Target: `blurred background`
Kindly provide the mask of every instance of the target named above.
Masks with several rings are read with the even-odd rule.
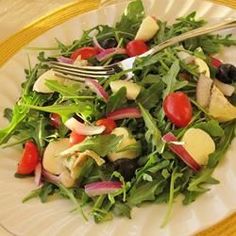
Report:
[[[42,16],[49,13],[53,11],[57,8],[61,7],[66,4],[69,4],[74,2],[78,2],[81,0],[0,0],[0,42],[7,38],[12,34],[13,34],[28,24]],[[236,0],[208,0],[215,2],[227,5],[236,7]],[[131,1],[129,0],[100,0],[102,5],[109,4],[118,1]],[[197,1],[203,1],[199,0]]]
[[[76,1],[74,0],[0,0],[0,41],[5,39],[15,32],[31,22],[46,14],[55,9],[64,5]]]

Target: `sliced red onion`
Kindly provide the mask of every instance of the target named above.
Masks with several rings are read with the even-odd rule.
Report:
[[[102,181],[100,182],[96,182],[85,185],[85,191],[87,195],[91,197],[100,195],[107,194],[114,192],[122,188],[122,183],[117,181]]]
[[[116,110],[112,112],[107,115],[107,118],[112,118],[110,119],[116,120],[128,118],[140,118],[142,116],[140,110],[137,108],[122,108],[117,110]]]
[[[96,40],[98,39],[94,36],[93,37],[93,43],[96,48],[100,51],[106,50],[99,44],[100,43]]]
[[[122,48],[107,48],[109,49],[105,49],[98,54],[97,53],[96,57],[98,61],[102,61],[109,58],[114,55],[121,54],[127,54],[126,49]]]
[[[72,117],[65,122],[65,126],[72,131],[73,131],[81,135],[88,135],[88,136],[92,135],[101,134],[105,130],[105,126],[101,125],[102,126],[94,126],[86,125],[80,122],[74,118]]]
[[[46,181],[53,183],[58,184],[60,183],[60,179],[59,176],[55,175],[52,174],[45,170],[42,170],[42,174]]]
[[[34,173],[35,175],[34,181],[35,181],[36,186],[40,186],[42,182],[41,183],[42,171],[42,166],[40,162],[39,162],[35,169]]]
[[[72,64],[73,64],[73,59],[62,56],[61,56],[57,58],[58,61],[63,63]]]
[[[195,171],[199,171],[201,168],[201,167],[189,153],[184,147],[181,142],[178,142],[177,138],[170,132],[166,134],[161,138],[168,144],[169,149],[174,153],[187,165],[193,170]]]
[[[97,94],[97,96],[98,96],[104,99],[105,103],[106,102],[108,101],[108,97],[109,97],[107,92],[105,90],[99,83],[97,80],[91,79],[85,79],[85,85],[87,85],[91,90]]]

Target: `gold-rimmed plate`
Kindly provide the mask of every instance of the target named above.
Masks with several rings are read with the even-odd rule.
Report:
[[[0,223],[11,232],[16,235],[55,235],[59,236],[66,235],[145,235],[190,235],[203,229],[223,219],[236,210],[236,187],[234,184],[236,181],[236,159],[233,157],[236,152],[236,142],[234,141],[225,158],[225,159],[215,172],[215,177],[221,181],[221,184],[214,187],[195,202],[189,206],[183,207],[181,203],[181,197],[176,201],[171,219],[168,225],[164,228],[160,228],[161,222],[166,209],[166,205],[150,205],[139,208],[135,208],[132,213],[132,221],[125,218],[118,218],[104,224],[96,225],[92,220],[85,222],[81,216],[77,214],[70,213],[71,207],[71,203],[58,198],[43,205],[36,199],[24,204],[20,202],[28,192],[35,188],[32,179],[17,179],[13,177],[17,162],[21,152],[19,148],[4,149],[0,151],[0,202],[1,206],[0,217]],[[76,16],[57,26],[42,34],[27,45],[30,46],[51,47],[55,45],[55,37],[66,43],[69,43],[75,39],[80,37],[83,29],[87,29],[98,24],[113,24],[119,18],[125,7],[126,3],[120,3],[90,12],[80,16]],[[166,1],[160,0],[144,0],[147,13],[172,22],[177,17],[182,16],[195,10],[199,16],[211,21],[221,20],[227,17],[236,16],[235,11],[231,9],[208,2],[193,0],[170,0]],[[0,68],[0,74],[1,83],[0,90],[0,113],[2,116],[4,107],[11,107],[17,99],[19,95],[21,82],[24,80],[24,73],[23,69],[27,66],[27,54],[29,54],[33,63],[36,53],[22,49]],[[236,60],[233,56],[236,50],[232,48],[224,55],[226,60],[236,64]],[[26,41],[18,43],[23,45],[29,41],[29,32],[17,39]],[[0,128],[6,124],[6,120],[0,117]],[[15,45],[13,43],[9,46],[14,53],[17,41],[13,41]],[[40,34],[40,24],[35,30],[35,36]],[[47,19],[49,24],[51,19]]]

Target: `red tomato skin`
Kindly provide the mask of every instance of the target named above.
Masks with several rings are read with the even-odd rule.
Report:
[[[212,57],[211,58],[211,63],[213,67],[217,68],[221,66],[222,64],[222,63],[219,59]]]
[[[55,113],[51,113],[50,115],[51,125],[56,128],[58,128],[61,124],[61,118],[59,114]]]
[[[115,129],[117,127],[115,121],[112,119],[108,118],[105,118],[101,119],[97,121],[96,120],[96,125],[100,126],[103,125],[106,127],[106,128],[103,133],[104,134],[110,134],[114,128]]]
[[[69,141],[70,145],[71,146],[72,146],[76,144],[80,143],[87,137],[86,135],[82,135],[78,134],[77,133],[72,131],[70,135]]]
[[[37,146],[31,141],[27,141],[25,144],[25,145],[21,160],[20,161],[18,164],[17,173],[20,174],[24,175],[31,174],[35,169],[40,160],[40,158]]]
[[[80,48],[76,50],[72,53],[70,57],[72,60],[76,60],[78,56],[82,56],[81,57],[82,60],[86,60],[94,56],[99,52],[97,48],[93,47],[84,47]]]
[[[182,92],[174,92],[166,96],[163,103],[163,107],[165,114],[170,121],[178,127],[184,127],[188,125],[192,118],[192,108],[190,100],[186,94]]]
[[[133,40],[129,42],[126,46],[126,50],[129,57],[132,57],[143,54],[144,53],[149,50],[148,46],[146,44],[143,40]]]

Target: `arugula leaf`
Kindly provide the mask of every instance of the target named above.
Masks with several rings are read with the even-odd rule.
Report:
[[[222,48],[223,46],[227,46],[227,47],[231,46],[236,45],[236,39],[234,39],[233,40],[232,35],[221,36],[223,35],[204,35],[190,40],[186,40],[184,43],[185,48],[193,51],[194,50],[199,47],[201,47],[206,54],[215,54],[219,52]]]
[[[135,0],[131,2],[130,2],[124,12],[119,23],[118,21],[115,26],[117,30],[129,32],[135,35],[144,17],[144,8],[143,4],[141,0]]]
[[[53,91],[57,92],[63,95],[64,96],[76,96],[78,95],[80,90],[81,90],[80,84],[77,82],[78,83],[74,83],[67,85],[62,84],[55,80],[46,80],[45,85],[50,89]]]
[[[80,143],[75,145],[59,154],[59,156],[69,156],[75,153],[76,152],[83,152],[87,150],[91,150],[95,152],[100,156],[103,157],[107,155],[107,154],[116,150],[117,148],[117,146],[120,142],[122,138],[121,136],[117,136],[112,134],[110,135],[101,135],[89,138]]]
[[[189,204],[193,201],[200,195],[209,190],[210,189],[206,188],[206,185],[213,184],[217,184],[220,182],[211,176],[214,170],[215,169],[207,168],[201,171],[193,177],[191,178],[186,191],[184,193],[185,199],[183,200],[183,204]]]
[[[166,22],[164,22],[158,21],[159,26],[160,28],[158,33],[154,39],[155,44],[159,44],[164,41],[173,37],[189,31],[202,26],[207,22],[201,19],[199,20],[196,19],[196,12],[191,12],[189,15],[182,17],[176,19],[176,24],[175,22],[172,26],[168,26]]]
[[[211,176],[214,170],[215,169],[203,169],[202,171],[198,173],[195,177],[192,178],[188,186],[188,191],[204,192],[208,190],[208,189],[203,186],[206,184],[216,184],[220,182],[218,181],[212,177]]]
[[[115,93],[110,96],[108,102],[107,101],[106,113],[112,112],[113,111],[121,107],[122,107],[122,106],[126,101],[126,89],[127,88],[123,87],[121,88]]]
[[[208,166],[209,168],[213,168],[216,167],[216,166],[223,157],[231,143],[231,142],[235,136],[235,122],[233,122],[227,126],[224,130],[224,136],[222,136],[222,137],[215,152],[211,154],[210,154],[208,162]]]
[[[173,92],[177,85],[178,81],[177,82],[176,78],[180,70],[179,62],[177,59],[172,65],[169,71],[162,79],[162,80],[167,86],[165,90],[163,92],[163,98],[165,98],[169,93]]]
[[[13,113],[12,109],[8,108],[5,108],[4,111],[4,118],[5,118],[10,122],[12,119]]]
[[[218,121],[214,120],[210,120],[210,121],[198,123],[193,126],[194,128],[198,128],[203,130],[207,132],[210,136],[215,137],[220,137],[224,136],[224,131],[222,127],[220,126]]]
[[[33,191],[22,200],[23,204],[24,203],[29,200],[33,198],[39,197],[42,203],[48,202],[47,201],[49,196],[55,193],[56,187],[55,185],[47,182],[45,183],[44,183],[42,187]]]
[[[159,80],[161,80],[160,76],[159,76],[155,74],[149,74],[143,78],[140,83],[143,85],[149,85],[159,82]]]
[[[131,193],[128,198],[128,203],[131,205],[137,205],[143,202],[148,201],[154,201],[155,199],[155,195],[157,188],[164,186],[162,185],[164,181],[164,180],[154,180],[151,182],[143,182],[133,191]]]
[[[138,94],[137,102],[141,104],[145,109],[150,109],[156,106],[156,105],[160,100],[162,98],[161,95],[164,88],[164,85],[162,81],[160,80],[157,81],[157,82],[152,85],[147,89],[143,89],[139,95]]]
[[[147,142],[151,142],[153,147],[160,153],[162,153],[164,145],[164,144],[161,138],[161,133],[157,126],[157,125],[154,119],[148,111],[140,104],[139,105],[142,114],[143,120],[144,118],[145,125],[147,129],[146,134],[145,132],[145,137]]]
[[[136,142],[136,143],[128,145],[124,147],[117,150],[116,149],[116,153],[128,151],[133,151],[139,153],[141,153],[141,149],[142,150],[140,142]]]
[[[125,216],[130,219],[131,219],[131,207],[127,204],[118,202],[117,201],[114,205],[112,210],[115,215],[120,216]]]
[[[60,115],[63,121],[65,121],[69,118],[70,118],[72,114],[77,113],[79,113],[86,117],[88,117],[93,114],[93,109],[91,105],[87,102],[78,102],[75,104],[76,103],[66,104],[57,104],[49,106],[43,106],[43,107],[25,104],[25,107],[36,110],[51,113],[56,113]]]
[[[176,189],[175,186],[176,180],[181,177],[182,177],[183,174],[182,173],[178,173],[175,168],[171,176],[171,179],[169,192],[168,209],[162,223],[161,227],[163,227],[167,224],[170,217],[173,206],[174,199],[175,195],[175,192],[178,191],[178,186]]]
[[[21,97],[14,107],[12,111],[11,117],[11,121],[6,128],[0,130],[0,145],[1,145],[7,142],[14,133],[21,122],[27,117],[29,110],[29,108],[23,106],[22,104],[35,105],[40,104],[42,100],[43,97],[37,94],[31,90],[32,87],[37,77],[38,72],[42,65],[41,64],[37,64],[32,70],[26,70],[26,79],[27,79],[22,85],[23,90],[22,91]]]
[[[88,220],[86,215],[85,215],[81,206],[75,196],[74,193],[73,189],[69,189],[64,186],[65,185],[59,184],[58,186],[60,191],[59,193],[64,197],[68,198],[75,206],[75,209],[72,211],[79,211],[83,217],[86,221]]]

